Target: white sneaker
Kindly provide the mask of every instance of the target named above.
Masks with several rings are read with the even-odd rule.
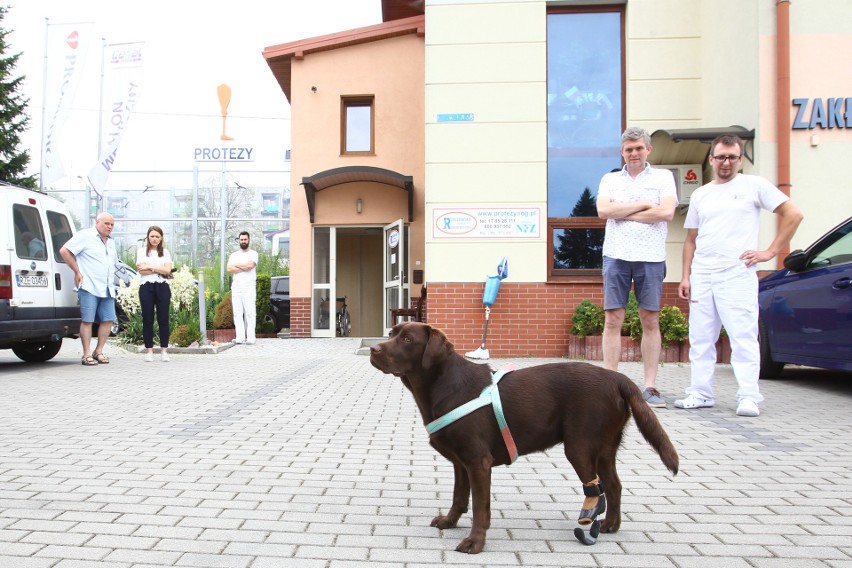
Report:
[[[237,344],[243,344],[246,342],[243,340],[238,340],[234,339],[232,342],[232,343]]]
[[[170,361],[169,354],[166,352],[161,352],[161,361],[164,362],[168,362]]]
[[[694,409],[714,406],[714,400],[697,396],[694,394],[689,394],[686,398],[674,401],[674,407],[682,409]]]
[[[750,399],[742,399],[739,403],[736,413],[738,416],[751,417],[755,417],[759,416],[760,412],[758,407],[756,403]]]
[[[256,341],[254,340],[247,340],[245,343],[245,344],[250,345],[254,345]]]
[[[153,353],[151,352],[146,353],[145,362],[153,362]]]
[[[485,360],[489,359],[490,354],[488,350],[480,346],[480,347],[473,351],[465,353],[466,358]]]

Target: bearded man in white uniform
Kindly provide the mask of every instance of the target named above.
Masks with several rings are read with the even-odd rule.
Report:
[[[714,406],[713,381],[716,358],[715,344],[723,325],[731,342],[731,363],[738,385],[736,415],[752,417],[759,416],[759,403],[763,401],[758,385],[760,358],[758,339],[758,290],[757,263],[770,260],[786,249],[804,215],[783,192],[766,180],[757,176],[739,173],[744,150],[744,142],[738,136],[722,135],[711,143],[710,159],[716,178],[693,193],[684,225],[687,230],[683,251],[683,274],[678,291],[681,298],[689,301],[689,325],[691,384],[684,399],[675,401],[675,408],[693,409]],[[767,249],[758,250],[761,208],[773,212],[780,218],[777,233]]]

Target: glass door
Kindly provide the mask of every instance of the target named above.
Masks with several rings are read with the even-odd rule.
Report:
[[[336,290],[335,286],[336,274],[336,231],[334,227],[313,227],[313,262],[311,313],[311,337],[335,337],[334,312],[336,304],[335,299]]]
[[[385,325],[384,332],[386,336],[394,325],[389,312],[393,309],[407,307],[408,297],[407,268],[407,261],[405,257],[405,230],[403,219],[398,220],[384,227],[384,304],[383,309]]]

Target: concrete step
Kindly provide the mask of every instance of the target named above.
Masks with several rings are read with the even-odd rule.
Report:
[[[388,338],[382,337],[378,337],[376,338],[361,338],[361,342],[360,346],[356,349],[355,354],[360,355],[370,355],[370,347],[386,340]]]

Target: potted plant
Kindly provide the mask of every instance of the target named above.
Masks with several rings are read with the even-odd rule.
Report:
[[[602,360],[602,336],[605,319],[603,308],[589,300],[583,300],[576,308],[571,320],[571,334],[569,338],[568,357],[577,359]],[[661,307],[659,320],[662,339],[660,362],[684,362],[688,360],[688,320],[678,306],[666,305]],[[641,361],[641,345],[642,329],[638,311],[638,304],[632,292],[626,307],[621,339],[622,347],[620,362]],[[720,363],[729,360],[729,350],[725,359],[724,347],[719,351]],[[721,342],[726,339],[724,332]]]
[[[596,355],[600,352],[600,357],[602,359],[601,342],[604,325],[604,309],[586,298],[576,307],[571,319],[571,329],[569,339],[569,357],[580,359],[597,359]]]

